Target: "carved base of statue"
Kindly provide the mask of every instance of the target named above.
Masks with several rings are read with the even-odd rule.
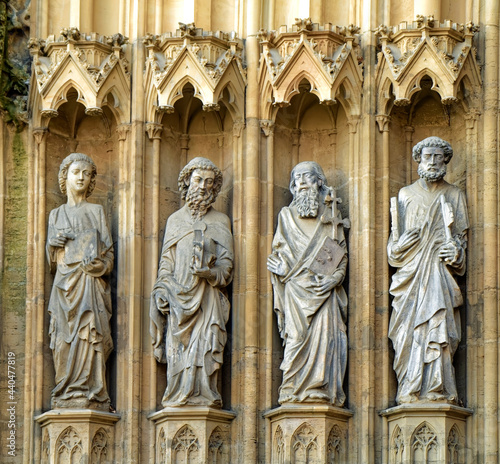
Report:
[[[107,464],[114,464],[114,425],[120,418],[119,414],[86,409],[54,409],[34,418],[40,424],[42,431],[42,437],[41,464],[68,464],[84,462]]]
[[[328,463],[332,462],[339,463],[348,463],[348,422],[352,414],[349,410],[325,404],[287,404],[270,411],[264,415],[271,422],[272,451],[271,464],[281,464],[293,462]]]
[[[180,462],[188,462],[194,464],[203,464],[208,463],[227,464],[231,463],[230,444],[230,425],[236,414],[232,412],[201,406],[183,406],[166,408],[149,416],[149,419],[155,423],[155,464],[172,464]]]
[[[83,409],[96,410],[105,412],[109,412],[110,408],[110,401],[99,402],[90,400],[86,397],[77,397],[75,398],[64,399],[58,398],[52,398],[51,402],[51,406],[53,410],[58,409]]]
[[[405,404],[385,410],[380,413],[388,423],[387,448],[389,456],[383,461],[398,464],[402,464],[418,462],[439,462],[457,464],[464,464],[468,461],[466,455],[466,420],[473,412],[472,410],[449,404],[439,403],[415,403],[413,404]]]

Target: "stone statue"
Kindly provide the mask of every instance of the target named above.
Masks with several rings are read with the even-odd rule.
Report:
[[[428,137],[413,148],[413,159],[419,163],[418,171],[420,179],[411,185],[400,189],[398,200],[391,199],[393,224],[388,246],[389,264],[397,268],[389,291],[394,297],[389,332],[395,351],[394,367],[398,380],[397,402],[401,404],[417,401],[430,401],[457,402],[457,391],[452,360],[461,336],[460,314],[457,308],[462,304],[462,296],[453,274],[464,275],[468,219],[465,195],[458,187],[451,185],[444,180],[447,165],[453,154],[451,144],[437,137]]]
[[[198,157],[188,163],[179,175],[178,184],[181,198],[187,202],[181,209],[170,216],[167,222],[157,280],[151,296],[151,332],[156,360],[167,363],[167,387],[162,400],[163,406],[199,405],[213,407],[222,407],[221,396],[218,391],[218,373],[223,361],[223,351],[227,337],[225,326],[229,317],[230,303],[223,289],[232,281],[233,261],[233,240],[229,218],[211,207],[222,187],[222,173],[210,160]]]
[[[346,273],[347,255],[342,223],[347,224],[347,220],[343,221],[336,205],[341,200],[336,198],[335,191],[327,186],[326,178],[320,166],[314,162],[301,162],[291,172],[290,190],[294,198],[289,207],[284,207],[279,214],[278,224],[267,266],[271,273],[274,295],[274,307],[277,314],[279,331],[284,344],[284,357],[281,367],[283,378],[279,396],[280,404],[292,402],[322,402],[341,407],[344,403],[343,381],[346,367],[347,355],[346,317],[347,297],[342,285]]]
[[[67,203],[51,211],[49,218],[47,245],[47,258],[55,276],[48,309],[50,316],[50,346],[53,353],[56,385],[52,392],[52,407],[89,408],[109,410],[109,398],[106,385],[105,366],[108,357],[113,348],[109,321],[112,313],[110,288],[104,277],[113,269],[113,247],[102,206],[87,202],[87,198],[95,188],[96,167],[92,159],[82,153],[72,153],[62,161],[59,172],[59,183],[62,193],[67,195]]]

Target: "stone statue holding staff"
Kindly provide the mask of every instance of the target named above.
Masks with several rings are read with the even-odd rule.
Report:
[[[308,161],[297,164],[292,170],[290,184],[293,200],[289,207],[282,208],[267,265],[270,270],[274,293],[274,306],[278,319],[278,326],[284,345],[284,357],[281,367],[283,379],[279,395],[279,404],[290,403],[317,402],[343,406],[345,399],[343,383],[347,359],[346,311],[347,307],[347,297],[342,285],[346,273],[347,257],[343,226],[348,224],[341,216],[337,208],[338,199],[333,188],[329,188],[323,171],[317,163]]]
[[[458,402],[453,357],[461,337],[461,328],[459,307],[464,302],[454,275],[463,275],[465,271],[468,218],[465,194],[457,187],[445,182],[446,167],[454,153],[449,143],[437,137],[428,137],[413,147],[413,159],[419,163],[418,171],[420,179],[411,185],[401,189],[397,200],[392,198],[393,227],[388,246],[389,263],[398,270],[393,276],[390,292],[394,297],[389,332],[395,351],[394,367],[398,380],[397,402],[401,404],[419,401],[437,401],[454,403]]]

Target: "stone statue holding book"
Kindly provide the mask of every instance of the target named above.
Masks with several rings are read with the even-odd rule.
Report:
[[[151,297],[150,315],[154,354],[158,361],[167,363],[167,386],[162,401],[163,407],[174,407],[186,405],[222,407],[222,400],[218,388],[218,374],[223,361],[223,352],[227,337],[226,324],[229,316],[230,304],[224,289],[231,282],[233,269],[233,240],[229,218],[212,207],[222,186],[222,173],[210,160],[198,157],[189,162],[179,174],[178,184],[181,197],[186,203],[181,209],[170,216],[167,222],[157,279]]]
[[[291,204],[281,210],[267,266],[271,273],[274,295],[274,307],[277,315],[279,331],[284,344],[284,358],[281,365],[283,376],[279,397],[280,404],[289,403],[315,402],[343,406],[345,399],[343,385],[348,353],[346,327],[347,296],[342,286],[347,266],[347,253],[344,235],[344,226],[348,226],[347,218],[343,220],[337,206],[340,201],[334,189],[327,186],[326,178],[321,168],[316,162],[300,162],[291,172],[290,190],[294,198]]]
[[[455,279],[456,275],[463,275],[465,270],[468,218],[465,195],[459,188],[444,181],[446,167],[454,153],[449,143],[437,137],[429,137],[413,147],[413,159],[419,163],[418,171],[420,179],[411,185],[400,189],[398,199],[391,199],[392,231],[388,246],[389,263],[398,270],[393,276],[390,292],[394,297],[389,332],[395,351],[394,367],[398,380],[397,403],[403,403],[436,401],[454,403],[458,401],[453,361],[453,357],[461,337],[461,325],[459,309],[463,302],[460,289]]]
[[[59,183],[62,193],[67,196],[67,203],[51,211],[49,218],[47,242],[47,258],[55,276],[48,308],[50,316],[49,334],[55,369],[55,387],[52,392],[52,408],[93,408],[109,411],[109,397],[106,384],[106,361],[113,348],[109,321],[112,313],[110,288],[106,279],[113,267],[113,247],[102,206],[87,201],[95,186],[96,167],[92,159],[82,153],[73,153],[63,160],[59,172]]]

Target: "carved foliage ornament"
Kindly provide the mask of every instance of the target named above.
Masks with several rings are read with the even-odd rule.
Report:
[[[356,50],[358,62],[362,61],[356,35],[360,28],[353,25],[346,27],[333,26],[329,23],[322,26],[316,23],[312,23],[310,18],[305,20],[297,19],[295,26],[288,31],[284,26],[278,35],[273,31],[260,30],[259,35],[263,48],[263,56],[268,72],[274,82],[287,67],[287,63],[290,62],[301,46],[306,46],[316,58],[320,66],[334,79],[342,67],[352,49]]]
[[[471,22],[464,24],[458,24],[447,20],[443,24],[435,26],[433,16],[425,17],[418,15],[416,21],[412,23],[403,22],[398,26],[390,28],[384,25],[379,26],[376,33],[380,38],[382,53],[396,78],[410,62],[415,53],[426,45],[431,49],[445,66],[456,77],[463,65],[467,56],[472,51],[476,55],[476,49],[472,47],[472,37],[480,29]],[[379,55],[379,67],[383,57]]]
[[[232,60],[234,60],[243,76],[247,75],[242,64],[243,43],[234,33],[214,32],[208,32],[196,27],[194,23],[188,24],[179,23],[179,28],[175,34],[167,33],[160,36],[148,34],[142,39],[147,51],[147,63],[153,74],[153,80],[156,87],[160,87],[176,64],[180,61],[185,54],[189,54],[198,63],[199,67],[214,84],[218,83]]]
[[[104,36],[94,33],[87,35],[82,33],[76,28],[63,28],[58,37],[51,35],[46,40],[36,39],[30,39],[28,46],[33,57],[34,70],[39,90],[42,91],[68,57],[71,57],[90,79],[97,89],[102,85],[113,68],[119,63],[126,75],[130,76],[128,61],[124,58],[123,47],[129,40],[121,34],[116,34],[112,36]]]

